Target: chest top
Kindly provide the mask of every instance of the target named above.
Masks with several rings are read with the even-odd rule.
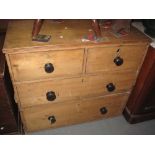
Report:
[[[85,48],[105,46],[128,44],[144,44],[146,43],[150,40],[140,32],[134,28],[132,26],[131,28],[131,32],[126,36],[119,38],[115,37],[110,31],[102,31],[102,36],[106,38],[105,41],[99,43],[89,42],[82,42],[83,35],[84,36],[85,36],[89,34],[92,29],[91,22],[90,20],[65,20],[61,23],[52,22],[51,20],[45,20],[41,30],[39,34],[45,34],[50,35],[52,36],[49,42],[45,43],[38,42],[32,41],[32,36],[33,20],[16,20],[9,23],[7,33],[3,50],[4,53],[31,52],[40,51],[57,50],[68,49]]]

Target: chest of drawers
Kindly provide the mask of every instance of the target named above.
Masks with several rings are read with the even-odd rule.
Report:
[[[147,51],[149,40],[142,34],[134,28],[131,29],[131,33],[127,36],[122,38],[116,38],[109,32],[103,32],[102,35],[107,37],[106,41],[101,43],[83,42],[81,40],[83,36],[88,34],[91,28],[91,23],[87,20],[66,20],[61,23],[53,23],[49,20],[45,21],[42,28],[41,33],[51,35],[52,39],[47,43],[34,42],[31,38],[31,34],[33,23],[30,19],[29,20],[13,21],[9,24],[3,52],[5,53],[15,92],[15,98],[20,110],[25,131],[28,132],[44,129],[79,123],[104,118],[113,117],[121,114],[128,99],[128,97],[135,83],[136,78]]]

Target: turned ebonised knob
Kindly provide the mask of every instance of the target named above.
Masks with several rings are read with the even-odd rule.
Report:
[[[53,64],[49,63],[48,63],[46,64],[45,64],[44,68],[46,73],[52,73],[54,71],[54,67]]]
[[[51,91],[50,91],[46,93],[46,97],[48,101],[52,101],[56,99],[56,97],[55,92]]]
[[[49,116],[48,119],[51,123],[52,124],[56,122],[56,120],[55,116]]]
[[[109,83],[109,85],[108,83],[106,87],[109,92],[111,92],[115,90],[115,85],[113,83]]]
[[[108,111],[106,107],[104,107],[100,108],[101,115],[102,114],[106,114]]]
[[[122,58],[118,56],[114,59],[114,63],[118,66],[122,65],[123,63],[123,58]]]

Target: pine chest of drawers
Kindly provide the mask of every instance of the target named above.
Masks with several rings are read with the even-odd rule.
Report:
[[[40,33],[52,35],[51,41],[44,43],[31,41],[31,33],[33,24],[33,20],[21,20],[19,21],[13,21],[9,24],[3,51],[5,53],[15,92],[15,98],[20,110],[25,131],[27,132],[73,124],[99,119],[117,116],[121,114],[128,99],[130,93],[133,87],[140,68],[145,57],[149,41],[145,36],[135,29],[133,27],[129,35],[118,39],[109,32],[103,32],[103,36],[106,36],[107,40],[101,43],[85,42],[81,41],[82,37],[90,32],[91,24],[88,20],[66,20],[61,23],[54,23],[46,19]]]

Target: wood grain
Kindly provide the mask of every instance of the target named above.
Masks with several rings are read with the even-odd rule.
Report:
[[[129,93],[132,89],[135,83],[136,78],[142,63],[145,57],[146,51],[150,40],[140,32],[134,28],[131,27],[131,32],[126,36],[117,38],[109,31],[102,30],[102,36],[106,37],[105,41],[101,43],[86,42],[82,42],[81,39],[90,33],[94,34],[90,20],[65,20],[60,23],[54,22],[50,20],[44,20],[40,34],[51,35],[52,37],[50,41],[46,43],[32,41],[32,36],[33,20],[17,20],[15,21],[11,21],[9,25],[3,50],[5,54],[9,68],[15,92],[15,97],[19,105],[22,116],[22,120],[26,131],[34,131],[54,127],[79,123],[87,121],[115,116],[121,114],[128,98]],[[46,94],[49,91],[54,91],[56,95],[56,100],[52,101],[47,101]],[[54,71],[50,73],[45,72],[44,66],[48,63],[52,63],[54,67]],[[119,55],[125,62],[120,66],[116,66],[114,62],[114,58]],[[106,84],[113,83],[116,89],[112,92],[107,91]],[[105,115],[100,115],[100,108],[105,106],[106,106],[109,112]],[[56,116],[56,123],[51,125],[50,121],[47,118],[52,115]],[[119,48],[119,53],[117,52]]]
[[[17,90],[19,93],[19,97],[21,102],[21,106],[24,107],[39,105],[44,104],[52,104],[60,102],[75,100],[78,100],[82,98],[87,98],[106,95],[110,95],[115,93],[126,92],[132,89],[133,86],[136,78],[136,73],[130,72],[126,72],[126,76],[124,76],[124,72],[120,72],[113,73],[105,72],[103,75],[86,76],[82,78],[75,78],[59,80],[53,80],[41,82],[25,83],[19,84],[15,86],[17,86]],[[51,91],[55,92],[56,98],[54,101],[48,101],[46,97],[46,93]],[[108,83],[112,83],[114,84],[116,88],[113,92],[109,92],[106,87]]]
[[[76,48],[87,48],[101,46],[114,46],[120,44],[138,44],[142,45],[148,43],[149,39],[144,35],[140,32],[134,28],[131,27],[131,32],[126,36],[121,38],[117,38],[109,32],[104,30],[102,35],[107,37],[108,39],[107,41],[98,44],[90,42],[83,43],[81,40],[84,36],[88,34],[90,29],[92,29],[91,21],[89,20],[64,20],[64,22],[60,23],[53,22],[50,20],[45,20],[41,30],[39,34],[44,34],[51,35],[52,39],[48,42],[47,43],[43,43],[32,41],[32,36],[31,38],[33,25],[34,20],[16,20],[14,21],[10,21],[7,32],[6,39],[4,46],[3,52],[7,53],[26,52],[34,52],[52,50],[50,49],[57,50],[59,47],[59,50],[65,49],[65,48],[69,49]],[[60,36],[63,36],[63,39],[60,38]]]
[[[120,95],[114,95],[110,97],[106,97],[95,99],[72,102],[49,105],[36,106],[31,108],[27,108],[23,110],[22,114],[24,118],[25,122],[24,121],[25,126],[25,130],[26,132],[30,132],[43,129],[59,127],[61,126],[68,125],[85,122],[86,121],[90,121],[98,119],[106,118],[116,116],[121,114],[126,102],[127,98],[128,98],[128,94],[124,94]],[[48,119],[49,116],[55,116],[56,120],[57,121],[53,124],[52,125]],[[100,108],[103,108],[101,107],[106,107],[108,111],[107,114],[104,115],[100,113]]]
[[[112,72],[116,70],[131,70],[136,71],[138,68],[146,53],[146,48],[148,48],[144,45],[145,46],[120,46],[116,47],[100,48],[94,48],[88,49],[88,53],[86,71],[87,73],[91,73],[105,71],[111,70]],[[121,66],[117,66],[114,62],[114,58],[115,59],[118,54],[123,60],[124,61],[122,65]],[[119,49],[119,53],[117,52]]]
[[[55,51],[49,52],[51,51],[45,52],[32,53],[18,54],[13,54],[9,55],[10,61],[11,64],[14,77],[14,79],[16,82],[25,81],[35,80],[46,79],[54,77],[69,75],[80,74],[82,74],[83,64],[83,60],[84,50],[80,49],[78,50],[59,51]],[[54,68],[54,72],[50,73],[45,72],[44,66],[48,63],[49,63],[53,64]]]

